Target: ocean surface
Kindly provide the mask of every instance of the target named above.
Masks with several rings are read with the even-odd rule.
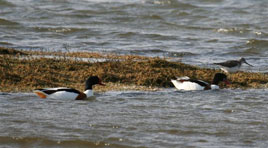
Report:
[[[0,0],[0,46],[27,50],[60,51],[68,52],[79,51],[140,55],[154,57],[167,57],[173,60],[209,68],[219,68],[211,63],[245,57],[248,63],[253,64],[254,68],[243,64],[242,71],[268,73],[268,0],[262,0]],[[268,89],[251,89],[247,90],[233,89],[225,89],[214,91],[180,92],[173,88],[153,92],[139,91],[109,91],[97,94],[96,100],[82,101],[46,99],[40,99],[32,93],[6,93],[0,92],[0,148],[48,148],[75,148],[101,147],[122,148],[173,148],[177,147],[192,148],[198,147],[205,148],[211,147],[232,148],[266,148],[268,144]]]
[[[22,0],[0,0],[0,46],[5,46],[28,50],[69,51],[86,51],[103,52],[125,54],[133,54],[149,56],[172,57],[186,63],[212,68],[218,68],[211,63],[245,57],[254,67],[243,66],[243,70],[252,71],[268,72],[267,64],[268,62],[268,0],[154,0]]]
[[[206,148],[210,147],[233,148],[266,148],[268,144],[268,107],[267,90],[229,90],[186,92],[180,92],[173,89],[165,89],[157,92],[128,91],[121,92],[113,91],[97,94],[96,100],[86,101],[79,101],[59,99],[41,99],[31,93],[0,93],[0,147],[7,148],[28,148],[32,147],[37,148],[79,148],[92,148],[96,147],[113,148],[173,148],[177,147],[192,148],[199,147]]]

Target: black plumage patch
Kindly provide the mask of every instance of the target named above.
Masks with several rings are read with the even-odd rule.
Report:
[[[77,89],[67,88],[61,88],[53,90],[41,89],[35,89],[38,90],[50,95],[51,94],[62,91],[70,92],[80,94],[80,91],[76,90]]]
[[[200,86],[207,87],[208,86],[208,82],[207,84],[206,82],[193,79],[189,79],[190,82],[196,83],[200,85]]]
[[[213,64],[220,65],[226,67],[234,67],[241,64],[240,63],[239,61],[231,60],[233,61],[228,61],[220,63],[215,63]]]

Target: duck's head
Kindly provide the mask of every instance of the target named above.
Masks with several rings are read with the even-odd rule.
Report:
[[[221,82],[226,82],[224,83],[229,84],[231,83],[227,80],[227,76],[225,74],[221,73],[216,73],[212,82],[212,84],[218,85],[220,81]]]
[[[97,76],[90,76],[86,81],[85,86],[85,90],[93,89],[92,88],[92,86],[97,84],[102,85],[106,85],[102,83],[101,79]]]

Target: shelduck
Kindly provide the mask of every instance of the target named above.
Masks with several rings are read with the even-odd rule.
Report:
[[[211,84],[210,84],[206,82],[205,81],[192,79],[186,76],[177,78],[176,80],[171,80],[171,81],[178,90],[183,90],[187,91],[194,90],[204,90],[215,89],[219,89],[218,83],[219,84],[221,82],[226,82],[224,83],[229,84],[229,82],[226,75],[222,73],[216,73]]]
[[[45,99],[46,98],[64,99],[82,100],[88,99],[89,98],[94,97],[93,90],[92,86],[97,84],[101,85],[105,85],[101,82],[101,79],[97,76],[91,76],[86,80],[85,85],[85,91],[83,92],[81,92],[77,90],[72,88],[62,87],[55,88],[51,88],[35,89],[34,92],[36,94],[41,98]]]

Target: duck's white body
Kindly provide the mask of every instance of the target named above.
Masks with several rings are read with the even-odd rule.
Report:
[[[77,90],[72,88],[62,87],[52,88],[48,88],[38,89],[34,90],[34,94],[35,92],[39,97],[44,99],[47,98],[64,99],[81,100],[90,99],[95,98],[93,92],[92,86],[96,84],[103,85],[100,79],[96,76],[91,76],[86,80],[85,87],[85,91],[83,92],[81,92]]]
[[[181,82],[177,80],[171,80],[171,81],[178,90],[183,90],[187,91],[194,90],[204,90],[207,88],[203,86],[202,86],[197,83],[191,82]],[[219,89],[219,86],[217,85],[210,85],[211,89]]]
[[[177,78],[176,80],[171,80],[171,81],[175,87],[179,90],[191,91],[194,90],[202,90],[215,89],[219,89],[219,86],[215,84],[217,84],[221,81],[226,81],[226,75],[222,74],[216,74],[214,77],[213,83],[211,85],[208,83],[201,80],[197,80],[191,79],[190,78],[186,76]]]
[[[65,99],[78,100],[83,98],[84,99],[92,98],[94,96],[93,91],[94,90],[87,90],[83,92],[81,92],[77,90],[70,88],[63,87],[60,87],[56,88],[47,88],[34,90],[34,94],[35,93],[42,98],[48,98],[61,99]]]
[[[187,91],[196,90],[206,90],[207,87],[201,85],[197,83],[189,81],[182,82],[179,80],[171,80],[171,81],[178,90],[183,90]],[[210,85],[210,89],[219,89],[219,86],[217,85]],[[201,81],[207,84],[208,86],[209,84],[203,81]]]

